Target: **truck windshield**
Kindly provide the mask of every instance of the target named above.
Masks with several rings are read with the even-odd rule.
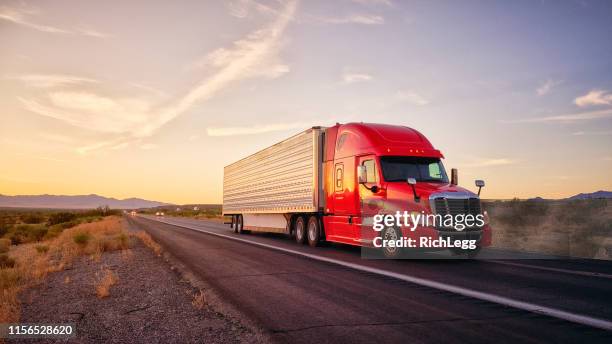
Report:
[[[384,179],[388,182],[405,182],[409,178],[414,178],[420,182],[431,182],[448,183],[448,179],[443,165],[439,158],[416,157],[396,156],[387,156],[380,159]]]

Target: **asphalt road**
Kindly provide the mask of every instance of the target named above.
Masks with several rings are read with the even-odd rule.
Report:
[[[379,342],[401,343],[408,342],[443,343],[456,342],[539,343],[612,342],[612,332],[585,325],[527,311],[374,273],[368,273],[343,266],[201,232],[197,229],[367,267],[436,283],[484,293],[607,322],[612,321],[612,264],[600,261],[570,260],[471,261],[467,260],[408,260],[394,261],[361,259],[359,249],[338,245],[313,248],[298,245],[277,235],[236,235],[225,224],[178,218],[157,218],[130,217],[129,221],[150,233],[167,251],[215,289],[220,296],[247,316],[278,342],[302,343]]]

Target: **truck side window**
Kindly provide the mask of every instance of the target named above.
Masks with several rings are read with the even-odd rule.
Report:
[[[442,177],[442,175],[440,170],[440,166],[437,162],[435,163],[430,163],[428,167],[429,167],[429,177],[435,179],[441,179]]]
[[[362,165],[366,167],[366,173],[367,183],[376,183],[377,181],[376,165],[374,160],[367,160],[363,161]]]
[[[335,190],[338,191],[342,191],[343,189],[343,166],[342,164],[338,164],[337,166],[336,164],[336,177]]]
[[[340,151],[342,147],[346,141],[348,137],[348,133],[344,133],[342,134],[341,134],[337,141],[336,151]]]

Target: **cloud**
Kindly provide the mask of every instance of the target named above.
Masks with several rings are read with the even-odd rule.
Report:
[[[571,134],[574,136],[601,136],[612,135],[612,130],[608,130],[606,131],[578,131]]]
[[[121,146],[126,142],[135,142],[152,135],[169,122],[188,111],[195,105],[211,98],[234,83],[254,77],[273,78],[289,72],[289,67],[279,62],[280,42],[284,32],[297,7],[297,1],[291,1],[284,7],[280,16],[268,26],[256,31],[233,43],[231,47],[218,49],[207,55],[205,64],[207,76],[188,90],[183,96],[166,101],[164,106],[156,106],[160,101],[150,97],[130,98],[109,97],[93,92],[50,91],[43,99],[32,99],[18,98],[26,109],[37,114],[59,120],[74,126],[102,133],[116,134],[115,138],[84,145],[76,150],[82,154],[100,149]],[[62,84],[49,82],[49,86],[58,86]]]
[[[25,109],[40,115],[60,120],[74,126],[99,132],[122,134],[133,132],[146,123],[148,118],[147,114],[148,104],[142,100],[129,98],[119,99],[113,99],[86,92],[53,92],[48,95],[49,100],[44,103],[35,100],[19,98]]]
[[[371,75],[363,73],[345,73],[342,78],[344,83],[348,84],[356,82],[365,81],[369,81],[373,79]]]
[[[612,93],[607,91],[599,90],[592,90],[585,95],[575,98],[574,102],[577,106],[582,107],[590,106],[595,105],[612,105]]]
[[[104,38],[109,36],[105,34],[91,29],[67,29],[33,22],[30,18],[38,14],[38,10],[32,9],[18,9],[6,7],[0,7],[0,20],[4,20],[18,25],[46,33],[55,34],[73,35],[90,36],[88,37]]]
[[[320,17],[316,19],[320,22],[330,24],[354,24],[373,25],[377,25],[384,24],[384,18],[378,15],[358,14],[354,14],[343,17],[331,18],[326,18]]]
[[[280,123],[276,124],[260,125],[236,127],[215,127],[207,128],[207,134],[210,136],[229,136],[248,135],[259,134],[278,131],[283,131],[297,129],[303,129],[312,126],[312,123],[298,122],[294,123]]]
[[[251,33],[245,38],[233,43],[233,47],[229,49],[221,48],[209,54],[208,61],[218,70],[191,89],[187,94],[171,106],[163,110],[160,116],[136,132],[136,137],[148,136],[176,117],[190,109],[196,103],[209,99],[232,83],[238,81],[255,77],[275,77],[289,70],[281,67],[277,63],[277,54],[280,49],[280,40],[290,20],[294,15],[297,5],[295,0],[286,5],[282,14],[268,27]]]
[[[539,96],[543,96],[549,93],[552,89],[554,87],[562,83],[561,81],[555,81],[551,79],[548,79],[541,85],[536,89],[536,94]]]
[[[396,99],[401,102],[407,102],[411,103],[415,105],[422,106],[428,105],[431,102],[422,96],[414,92],[410,91],[398,91],[395,96]]]
[[[471,163],[466,164],[463,166],[476,167],[485,167],[496,166],[511,165],[517,163],[515,162],[517,161],[506,158],[495,158],[491,159],[481,159],[478,161]]]
[[[19,80],[24,83],[29,87],[42,88],[50,88],[87,83],[98,83],[98,81],[94,79],[75,76],[69,75],[61,75],[57,74],[53,75],[48,75],[33,74],[29,75],[23,75],[12,77],[7,77],[7,79]]]
[[[536,123],[557,122],[561,122],[568,123],[572,122],[592,120],[604,118],[612,117],[612,109],[606,109],[608,110],[603,110],[560,115],[522,119],[514,120],[503,120],[499,122],[506,123]]]
[[[278,16],[284,15],[283,12],[255,0],[238,0],[236,1],[231,1],[227,3],[227,7],[231,16],[242,19],[247,18],[250,14],[252,9],[260,13]]]

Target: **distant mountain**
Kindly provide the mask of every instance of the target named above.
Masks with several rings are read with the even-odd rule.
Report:
[[[567,198],[568,200],[589,199],[610,198],[612,198],[612,192],[610,191],[605,191],[602,190],[591,193],[581,193]]]
[[[71,209],[92,209],[101,206],[108,206],[113,209],[130,209],[147,208],[168,205],[167,203],[146,200],[137,198],[119,199],[105,197],[93,194],[87,195],[76,195],[72,196],[60,195],[21,195],[9,196],[0,194],[0,207],[40,208]]]
[[[546,201],[548,200],[541,197],[538,196],[538,197],[527,199],[529,201]]]

